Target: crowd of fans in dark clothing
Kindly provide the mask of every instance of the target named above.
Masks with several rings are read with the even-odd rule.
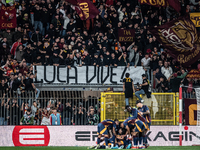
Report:
[[[33,75],[33,65],[56,65],[54,66],[64,65],[68,67],[85,65],[98,66],[135,66],[143,66],[149,79],[153,73],[156,83],[154,87],[157,91],[168,92],[177,92],[178,88],[181,83],[188,86],[199,86],[199,79],[189,79],[185,78],[188,72],[186,68],[181,67],[167,52],[167,48],[166,50],[147,29],[150,26],[158,26],[177,18],[181,15],[192,12],[200,12],[200,3],[193,3],[193,1],[181,0],[181,12],[178,13],[170,7],[155,7],[147,5],[140,5],[137,0],[99,0],[93,1],[94,5],[98,8],[99,14],[93,19],[82,21],[69,2],[62,0],[15,0],[15,5],[17,12],[17,27],[13,29],[0,30],[0,62],[1,60],[0,77],[1,81],[0,86],[0,90],[5,91],[30,90],[35,91],[38,98],[40,91],[34,86],[33,79],[37,76],[37,71]],[[135,41],[132,43],[118,43],[118,29],[135,29]],[[200,61],[198,61],[190,67],[195,69]],[[186,88],[185,92],[193,92],[192,88]]]

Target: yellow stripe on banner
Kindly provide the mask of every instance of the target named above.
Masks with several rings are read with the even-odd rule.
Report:
[[[135,124],[139,131],[140,132],[142,132],[141,128],[136,124],[138,123]]]

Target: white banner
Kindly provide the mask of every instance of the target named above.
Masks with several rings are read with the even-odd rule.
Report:
[[[89,146],[96,145],[97,132],[97,126],[0,126],[0,137],[4,137],[0,139],[0,146]],[[151,130],[149,131],[147,135],[150,146],[179,146],[179,126],[151,126]],[[196,126],[184,126],[183,129],[183,145],[191,145],[196,144],[200,139],[196,135],[200,136],[200,133],[196,133]]]
[[[129,67],[129,68],[123,66],[113,67],[101,67],[91,66],[73,67],[69,69],[65,66],[61,66],[57,67],[53,66],[34,66],[37,71],[37,77],[35,80],[36,83],[60,83],[87,84],[112,84],[110,85],[118,84],[122,84],[123,77],[124,79],[125,77],[125,73],[130,73],[130,78],[132,78],[135,85],[137,82],[142,83],[142,79],[141,75],[145,73],[144,69],[141,67],[136,67],[138,68],[133,67]]]

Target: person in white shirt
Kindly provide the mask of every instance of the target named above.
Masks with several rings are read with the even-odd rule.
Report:
[[[60,10],[60,11],[63,15],[64,22],[63,29],[62,36],[65,36],[67,28],[67,26],[70,21],[71,15],[70,14],[66,15],[66,10],[65,12],[63,5]]]
[[[144,58],[141,59],[141,64],[143,67],[143,68],[147,74],[148,77],[146,78],[150,79],[150,77],[149,73],[150,67],[149,68],[150,64],[150,58],[148,53],[146,53]]]
[[[169,66],[167,60],[166,62],[165,60],[164,65],[161,69],[161,73],[167,78],[165,79],[170,79],[168,78],[172,75],[173,71],[171,67]]]

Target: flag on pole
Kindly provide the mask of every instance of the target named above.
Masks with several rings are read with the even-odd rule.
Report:
[[[99,13],[98,9],[95,6],[90,0],[65,0],[68,2],[72,4],[73,6],[74,4],[74,8],[77,12],[81,19],[81,20],[85,20],[95,18]]]
[[[199,40],[197,31],[194,24],[189,18],[188,16],[183,16],[175,20],[173,20],[167,23],[162,25],[155,28],[150,26],[149,30],[157,39],[168,51],[170,55],[174,58],[181,64],[188,67],[188,66],[192,64],[200,58],[200,42]]]
[[[175,11],[176,10],[178,12],[182,11],[181,10],[181,5],[179,1],[180,0],[167,0],[169,4],[170,7],[171,5],[172,9],[173,7]]]

